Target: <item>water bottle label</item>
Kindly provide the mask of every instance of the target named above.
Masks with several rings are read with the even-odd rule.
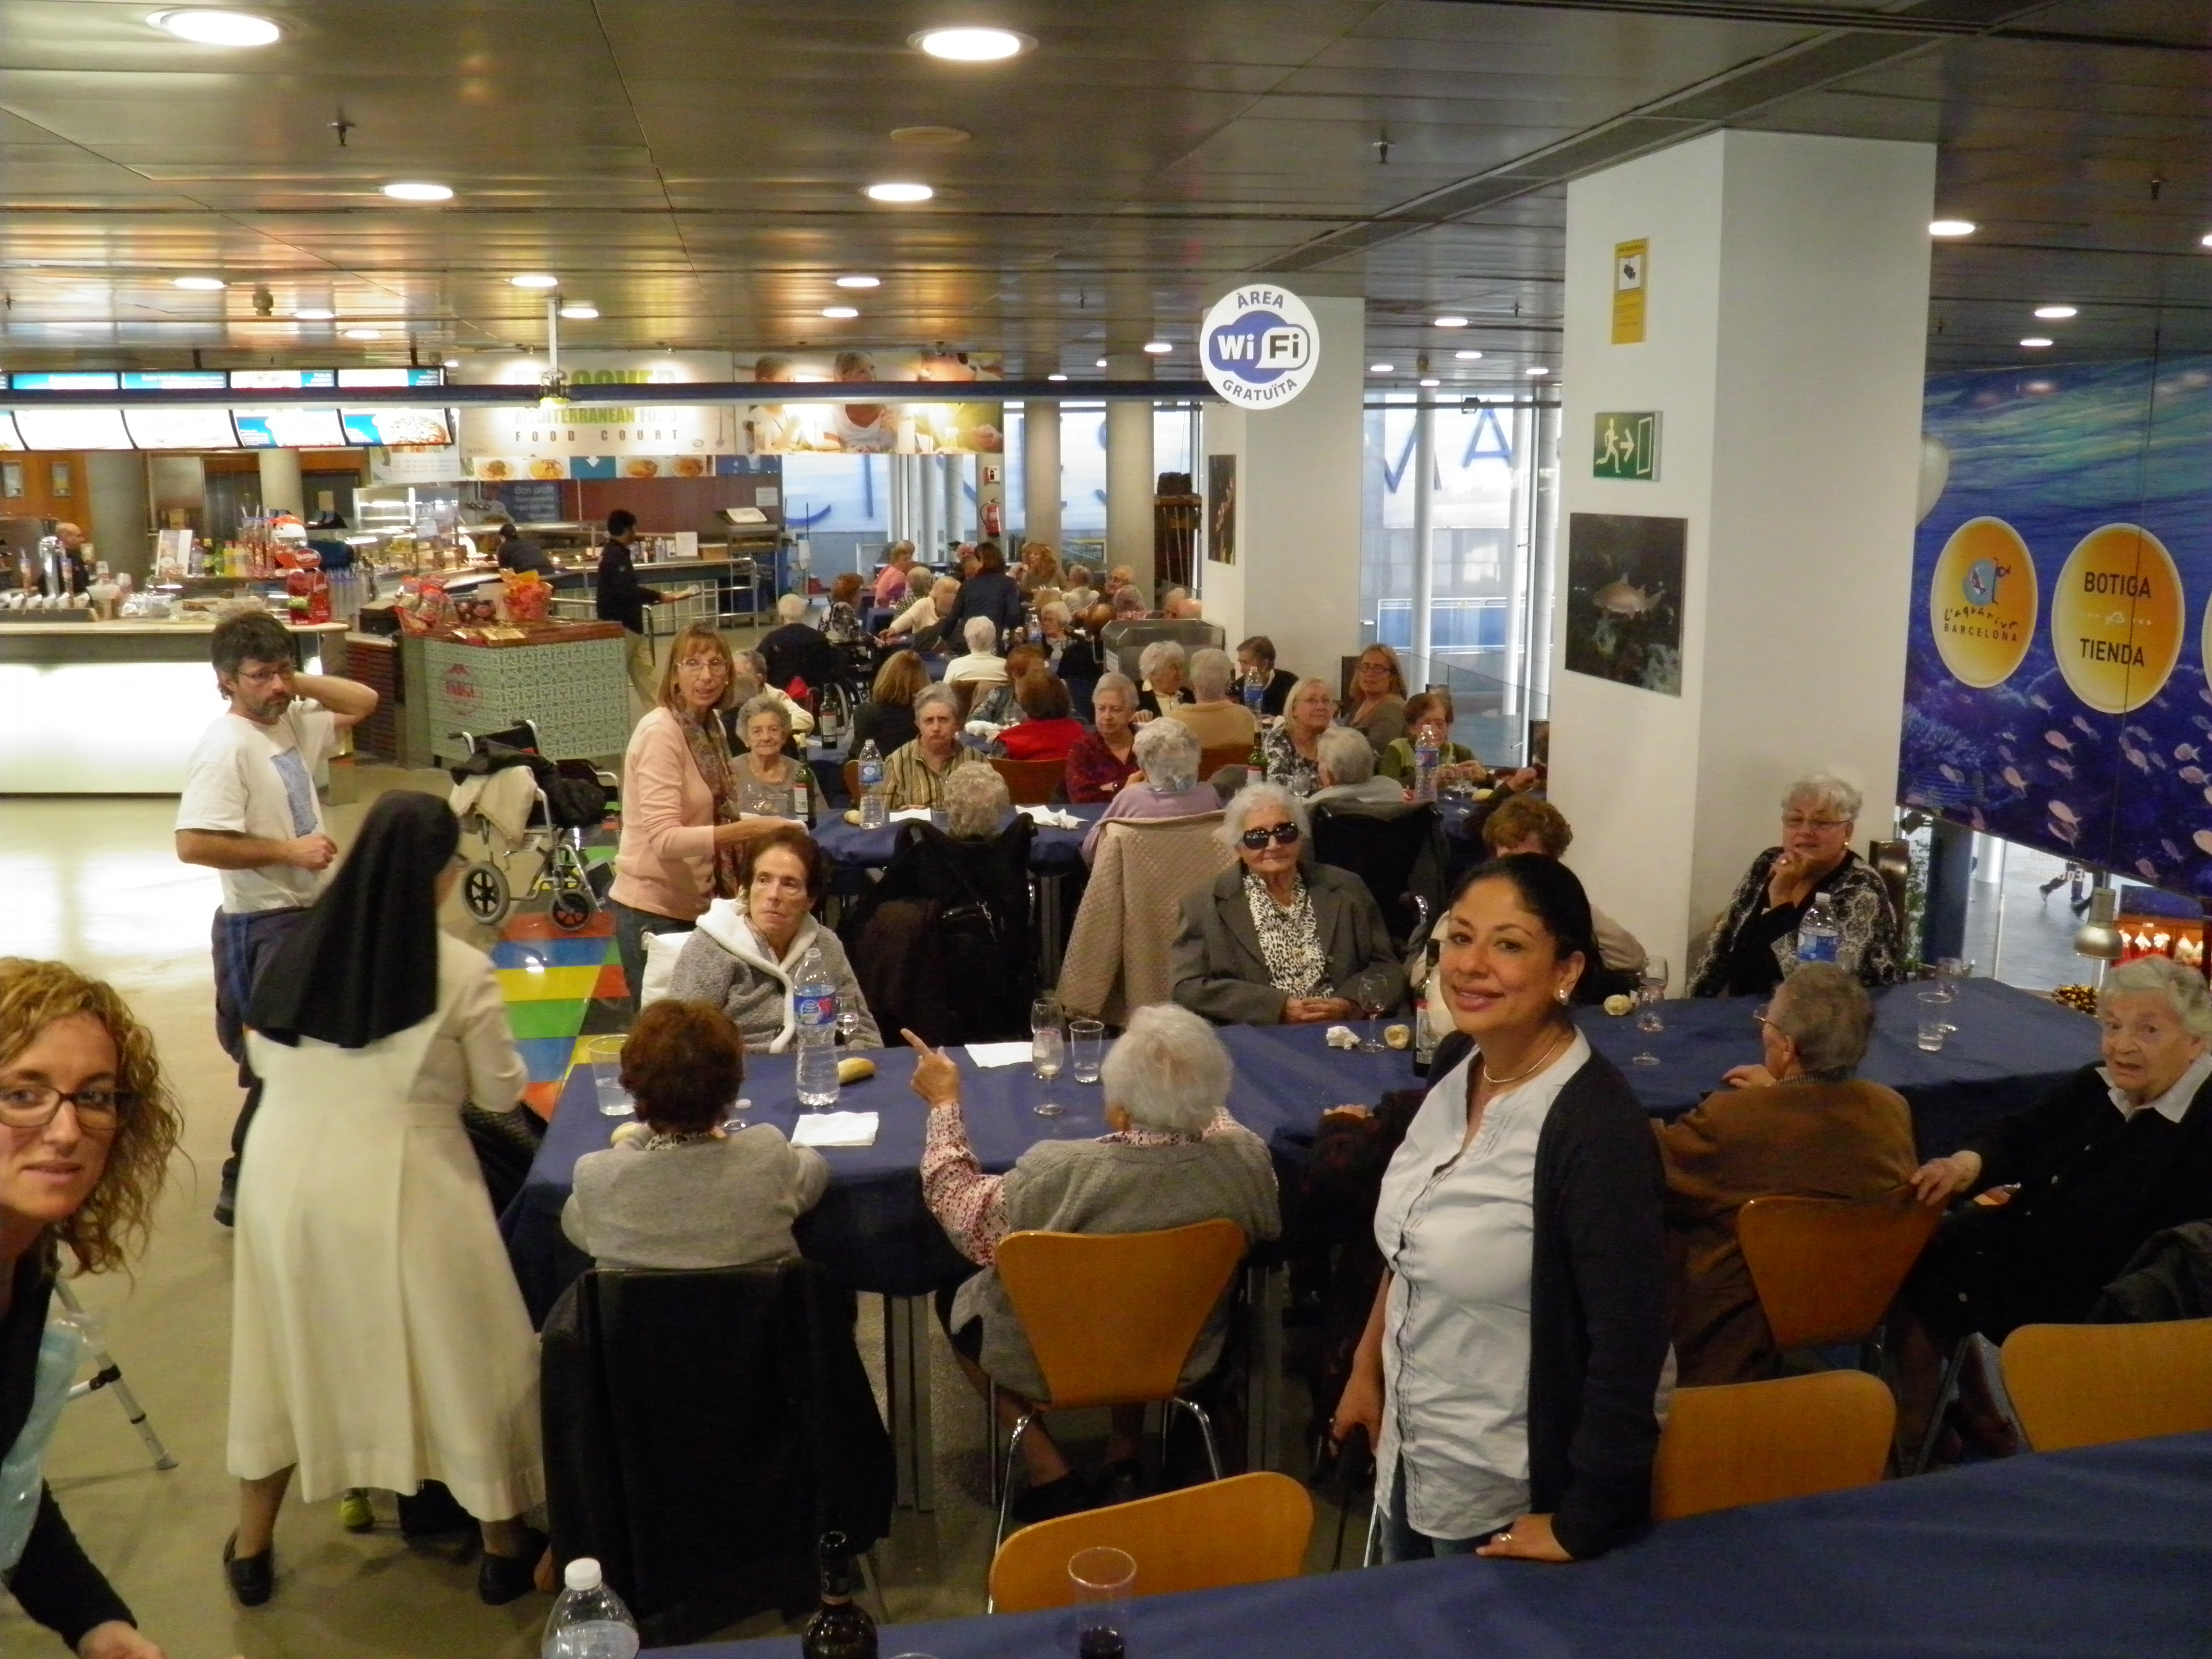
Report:
[[[799,988],[794,994],[794,1006],[797,1023],[803,1027],[834,1028],[836,1017],[836,996],[833,988]]]
[[[860,765],[858,775],[861,787],[865,789],[874,789],[882,786],[884,776],[884,767],[881,762],[862,762]]]
[[[1800,963],[1834,963],[1838,960],[1838,939],[1835,932],[1824,929],[1805,929],[1799,933],[1796,944],[1796,956]]]

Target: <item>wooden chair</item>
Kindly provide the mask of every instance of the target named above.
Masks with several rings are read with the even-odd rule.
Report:
[[[1261,1471],[1032,1525],[1012,1535],[997,1552],[988,1577],[994,1611],[1017,1613],[1065,1607],[1072,1601],[1067,1563],[1077,1551],[1098,1546],[1121,1549],[1138,1563],[1133,1594],[1151,1595],[1296,1577],[1301,1571],[1312,1526],[1313,1502],[1303,1486],[1284,1474]]]
[[[1860,1371],[1839,1370],[1767,1381],[1677,1389],[1653,1468],[1652,1516],[1660,1521],[1879,1482],[1890,1452],[1896,1419],[1895,1402],[1881,1380]]]
[[[1206,746],[1201,750],[1197,777],[1201,781],[1210,781],[1218,771],[1226,767],[1248,764],[1250,757],[1249,744],[1231,744]]]
[[[1879,1370],[1881,1351],[1881,1331],[1891,1304],[1941,1218],[1940,1212],[1915,1201],[1908,1193],[1897,1199],[1870,1203],[1785,1196],[1749,1200],[1737,1213],[1736,1235],[1778,1353],[1853,1342],[1861,1346],[1863,1369]]]
[[[859,778],[860,763],[856,760],[848,760],[842,763],[842,773],[847,799],[856,808],[860,803],[861,796]]]
[[[1245,1234],[1233,1221],[1216,1219],[1180,1228],[1133,1234],[1078,1234],[1022,1231],[1008,1235],[997,1248],[997,1269],[1046,1385],[1045,1406],[1058,1409],[1158,1403],[1189,1414],[1200,1431],[1212,1477],[1220,1480],[1221,1468],[1209,1418],[1202,1407],[1179,1396],[1181,1372],[1246,1251]],[[1005,1538],[1018,1448],[1039,1413],[1034,1409],[1019,1419],[1008,1440],[994,1549]]]
[[[1048,804],[1060,789],[1065,775],[1066,762],[1054,760],[1019,760],[989,757],[989,763],[1007,785],[1012,802],[1017,805]]]
[[[2141,1323],[2086,1325],[2035,1324],[2017,1328],[2001,1346],[2003,1382],[2030,1445],[2039,1452],[2212,1429],[2212,1318]]]

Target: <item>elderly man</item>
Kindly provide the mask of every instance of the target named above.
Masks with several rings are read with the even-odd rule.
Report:
[[[810,603],[801,593],[787,592],[778,599],[775,606],[780,625],[761,637],[757,650],[764,662],[766,684],[786,689],[796,679],[810,688],[823,686],[837,678],[841,665],[836,649],[819,629],[805,622]]]
[[[1184,588],[1176,587],[1170,589],[1162,602],[1161,615],[1164,619],[1173,621],[1194,621],[1202,619],[1202,605]]]
[[[789,696],[783,688],[769,683],[766,660],[758,650],[732,653],[736,673],[732,684],[732,708],[738,707],[756,695],[764,694],[774,696],[784,706],[793,732],[803,738],[814,730],[816,721],[812,714]]]
[[[82,594],[87,591],[90,578],[89,565],[84,555],[85,538],[81,527],[73,522],[57,523],[54,533],[61,549],[63,563],[62,577],[65,592],[73,594]]]
[[[1236,649],[1239,682],[1257,675],[1263,685],[1260,711],[1262,717],[1273,718],[1281,716],[1291,689],[1297,684],[1297,676],[1277,666],[1277,649],[1272,639],[1265,635],[1255,635],[1240,642]]]
[[[926,1201],[953,1243],[979,1269],[939,1306],[963,1371],[995,1406],[1008,1431],[1045,1390],[1021,1326],[995,1269],[998,1244],[1018,1230],[1113,1234],[1163,1230],[1226,1218],[1257,1243],[1279,1232],[1279,1200],[1266,1145],[1228,1115],[1231,1056],[1203,1021],[1182,1009],[1160,1004],[1138,1009],[1107,1056],[1102,1077],[1107,1135],[1097,1139],[1048,1139],[1031,1147],[1006,1175],[985,1174],[964,1132],[959,1068],[949,1054],[908,1037],[921,1056],[911,1085],[930,1108],[921,1172]],[[1024,1524],[1086,1507],[1085,1488],[1042,1425],[1033,1425],[1021,1440],[1029,1485],[1013,1510]],[[1139,1496],[1140,1407],[1114,1410],[1098,1499],[1110,1504]],[[1182,1370],[1186,1385],[1203,1378],[1220,1358],[1226,1310],[1217,1309]]]
[[[959,716],[956,694],[941,685],[933,685],[917,696],[914,704],[917,737],[887,757],[885,780],[890,809],[935,808],[942,804],[944,782],[948,774],[958,766],[985,763],[959,741]]]
[[[1349,727],[1333,726],[1321,733],[1316,742],[1320,787],[1308,799],[1309,806],[1346,810],[1404,805],[1405,790],[1395,780],[1376,775],[1375,751],[1359,732]]]
[[[1236,666],[1227,652],[1210,647],[1198,651],[1188,659],[1189,687],[1194,702],[1171,704],[1164,712],[1189,729],[1202,749],[1235,748],[1249,751],[1258,730],[1257,720],[1240,702],[1232,700]]]
[[[1756,1380],[1770,1374],[1773,1341],[1736,1238],[1737,1212],[1750,1199],[1778,1195],[1861,1201],[1906,1195],[1916,1164],[1910,1108],[1893,1090],[1852,1077],[1867,1048],[1874,1019],[1871,1001],[1853,977],[1831,963],[1802,965],[1784,981],[1758,1019],[1764,1060],[1732,1069],[1724,1079],[1730,1085],[1671,1123],[1654,1125],[1668,1178],[1666,1209],[1675,1277],[1674,1338],[1681,1383],[1702,1385]]]

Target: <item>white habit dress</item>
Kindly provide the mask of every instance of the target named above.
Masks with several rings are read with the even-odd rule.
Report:
[[[251,1061],[265,1090],[244,1150],[237,1211],[228,1468],[234,1477],[258,1480],[296,1463],[298,1495],[310,1502],[357,1486],[412,1492],[424,1479],[442,1480],[471,1516],[491,1521],[519,1516],[543,1498],[537,1340],[508,1262],[459,1109],[468,1101],[494,1111],[512,1108],[526,1080],[488,957],[441,934],[438,1009],[422,1023],[355,1051],[305,1037],[293,1048],[250,1035]]]

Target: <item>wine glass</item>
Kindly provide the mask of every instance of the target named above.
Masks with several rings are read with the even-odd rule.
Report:
[[[1669,980],[1668,964],[1664,957],[1650,957],[1642,969],[1636,994],[1637,1008],[1635,1021],[1638,1030],[1648,1036],[1666,1029],[1661,1009]],[[1647,1044],[1644,1049],[1632,1057],[1632,1063],[1650,1067],[1662,1063]]]
[[[1033,1076],[1049,1086],[1061,1072],[1065,1054],[1065,1042],[1061,1024],[1061,1011],[1054,998],[1042,997],[1033,1004],[1031,1016]],[[1065,1108],[1048,1097],[1031,1107],[1033,1115],[1047,1119],[1060,1116]]]
[[[1383,1053],[1387,1046],[1380,1040],[1376,1024],[1392,1003],[1393,977],[1389,969],[1368,969],[1355,976],[1348,988],[1353,999],[1366,1015],[1369,1022],[1368,1034],[1359,1045],[1359,1053]]]
[[[857,1009],[849,1006],[841,1007],[836,1018],[836,1026],[841,1047],[849,1049],[855,1042],[860,1024],[860,1014]]]

